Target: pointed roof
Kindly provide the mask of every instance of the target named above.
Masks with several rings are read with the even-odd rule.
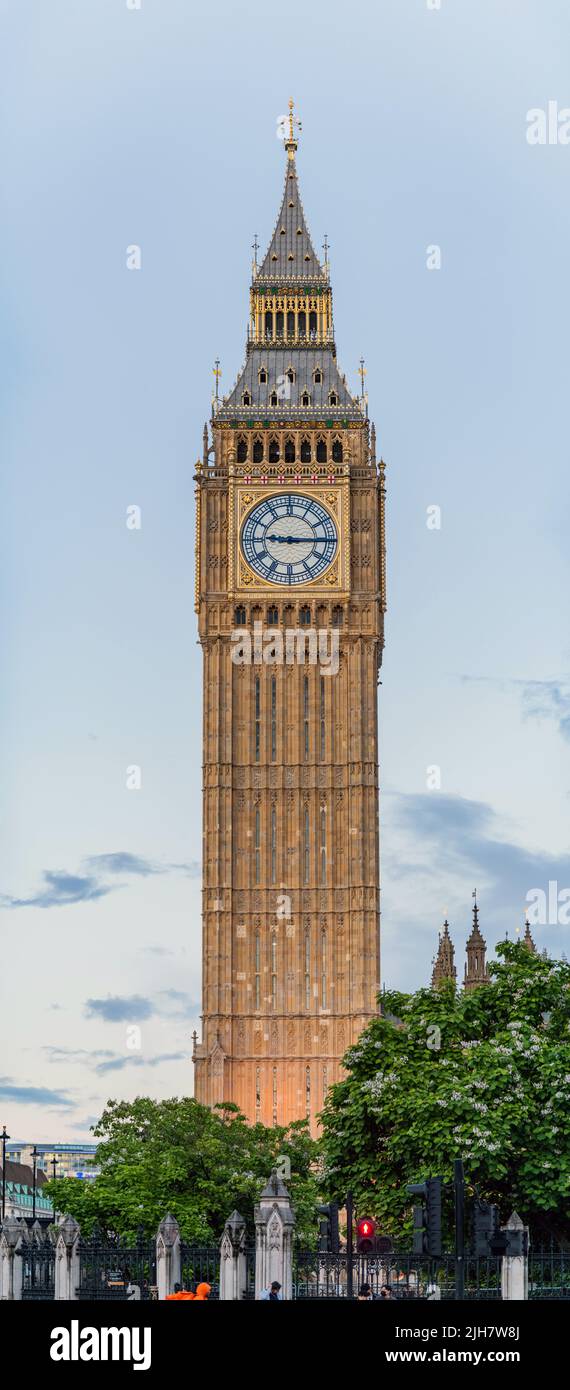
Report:
[[[523,943],[532,953],[536,953],[536,946],[531,934],[529,921],[526,918],[525,923],[525,933],[523,939]]]
[[[471,933],[466,944],[467,949],[471,946],[485,946],[486,942],[482,936],[479,926],[478,919],[478,907],[476,901],[473,907],[473,925]]]
[[[305,279],[325,278],[325,273],[313,248],[301,200],[294,157],[287,159],[283,197],[279,214],[267,253],[257,273],[257,277],[260,281],[275,279],[297,281]]]
[[[454,947],[449,932],[449,925],[446,918],[439,936],[438,952],[434,964],[432,979],[432,989],[436,987],[445,980],[456,980],[456,969],[454,963]]]
[[[281,420],[296,412],[308,419],[321,415],[339,422],[346,418],[362,421],[362,413],[350,392],[329,349],[325,345],[291,349],[285,345],[268,345],[251,348],[236,382],[217,413],[217,418],[240,415],[244,418],[261,413],[269,419]],[[283,383],[289,368],[293,369],[294,379],[283,397]],[[278,391],[278,406],[270,406],[271,393]],[[310,405],[302,407],[302,397],[305,390],[309,393]],[[333,389],[337,397],[337,406],[330,406],[329,395]],[[244,392],[250,396],[249,405],[244,406],[242,399]],[[266,374],[266,382],[259,381],[262,368]],[[320,371],[320,382],[316,383],[314,373]]]

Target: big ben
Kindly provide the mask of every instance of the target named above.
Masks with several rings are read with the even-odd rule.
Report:
[[[382,654],[385,601],[384,465],[376,463],[374,427],[369,422],[365,392],[353,396],[337,363],[328,260],[318,261],[306,223],[296,173],[297,123],[291,102],[285,133],[286,168],[282,203],[266,256],[253,264],[245,363],[230,394],[215,401],[197,473],[196,605],[203,664],[203,1033],[194,1050],[196,1099],[207,1105],[234,1101],[250,1121],[282,1125],[308,1117],[314,1134],[328,1088],[342,1076],[342,1056],[377,1010],[380,970],[380,901],[377,683]]]

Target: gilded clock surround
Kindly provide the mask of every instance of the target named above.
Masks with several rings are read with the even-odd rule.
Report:
[[[293,481],[299,474],[292,470],[288,473],[279,473],[285,480],[282,484],[261,488],[237,483],[230,493],[229,534],[230,539],[229,592],[234,596],[266,589],[282,594],[289,592],[286,585],[271,583],[267,578],[259,576],[247,562],[241,550],[240,539],[243,524],[258,502],[268,497],[281,495],[288,490],[298,492],[321,503],[334,519],[338,535],[338,547],[334,560],[324,573],[317,578],[295,586],[295,591],[321,593],[348,592],[350,571],[350,550],[346,520],[349,503],[349,486],[347,478],[340,486],[306,487]]]
[[[235,1101],[249,1120],[283,1124],[307,1117],[313,1133],[329,1086],[342,1077],[342,1056],[375,1012],[380,979],[377,678],[382,655],[385,602],[384,464],[376,462],[374,426],[370,426],[365,398],[352,396],[336,362],[328,261],[318,262],[306,224],[297,184],[293,116],[291,112],[283,200],[266,258],[254,266],[245,364],[228,396],[215,401],[210,429],[205,428],[203,457],[197,466],[196,610],[203,655],[203,1037],[194,1046],[195,1096],[206,1105]],[[242,523],[259,500],[289,491],[317,500],[334,519],[339,541],[333,564],[317,578],[291,587],[256,575],[239,551]],[[231,656],[237,621],[250,629],[276,621],[282,633],[308,619],[312,628],[334,631],[340,647],[336,674],[306,664],[237,666]],[[288,398],[271,401],[288,370],[292,377]]]

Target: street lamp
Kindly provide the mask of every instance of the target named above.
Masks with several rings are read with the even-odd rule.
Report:
[[[51,1161],[52,1169],[52,1178],[55,1182],[57,1175],[57,1159],[55,1154],[54,1154]],[[57,1213],[55,1203],[55,1194],[52,1202],[53,1208],[53,1219],[55,1224]]]
[[[35,1143],[32,1150],[33,1168],[33,1180],[32,1203],[32,1226],[35,1222],[36,1216],[36,1188],[37,1166],[38,1149]]]
[[[6,1142],[10,1137],[4,1124],[1,1139],[2,1137],[2,1223],[5,1219],[5,1207],[6,1185]]]

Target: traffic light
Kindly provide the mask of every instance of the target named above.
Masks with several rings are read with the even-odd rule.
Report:
[[[473,1222],[474,1252],[476,1257],[484,1257],[494,1253],[493,1246],[496,1242],[499,1230],[498,1210],[496,1206],[477,1198],[474,1203],[474,1218]]]
[[[320,1216],[318,1246],[320,1251],[327,1251],[333,1254],[338,1254],[340,1246],[339,1241],[339,1204],[334,1202],[317,1206],[317,1211]]]
[[[427,1254],[432,1257],[439,1257],[442,1252],[442,1177],[429,1178],[423,1183],[406,1185],[408,1194],[421,1198],[421,1203],[414,1206],[413,1255]]]
[[[359,1254],[372,1254],[375,1250],[375,1238],[376,1224],[374,1219],[365,1217],[357,1220],[357,1249]]]

